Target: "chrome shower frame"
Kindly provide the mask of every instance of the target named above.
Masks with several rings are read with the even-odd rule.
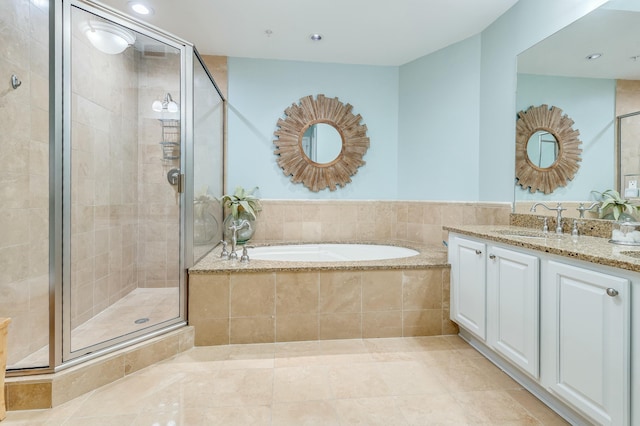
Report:
[[[182,140],[180,166],[183,182],[193,182],[193,60],[196,53],[192,44],[164,31],[144,23],[102,4],[87,0],[51,0],[49,10],[49,139],[50,143],[49,166],[49,366],[11,370],[6,376],[20,376],[56,372],[182,327],[187,324],[186,314],[187,310],[186,288],[187,272],[193,261],[193,222],[193,201],[194,193],[192,185],[183,185],[184,191],[180,193],[179,316],[156,325],[75,351],[71,350],[70,332],[70,310],[63,308],[70,306],[71,251],[70,247],[71,235],[71,193],[67,190],[71,182],[71,130],[71,60],[71,9],[75,7],[96,15],[157,40],[180,51],[180,119],[182,124],[180,134]]]

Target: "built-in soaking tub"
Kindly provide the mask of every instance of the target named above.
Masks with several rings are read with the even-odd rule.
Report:
[[[372,244],[294,244],[290,245],[283,245],[256,247],[249,250],[250,259],[256,260],[302,262],[340,262],[369,261],[393,259],[398,259],[419,255],[419,251],[409,248],[399,246]]]
[[[392,244],[298,244],[263,246],[248,249],[250,262],[231,261],[220,258],[221,247],[213,251],[189,270],[189,324],[195,327],[195,345],[208,345],[358,338],[440,335],[457,333],[457,327],[449,319],[449,266],[444,248]]]

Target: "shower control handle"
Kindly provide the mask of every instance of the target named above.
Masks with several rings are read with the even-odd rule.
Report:
[[[180,170],[175,168],[170,170],[169,170],[167,174],[167,179],[170,184],[174,186],[179,184],[180,178]]]

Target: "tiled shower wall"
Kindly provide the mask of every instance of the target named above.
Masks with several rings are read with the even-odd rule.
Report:
[[[48,8],[36,6],[36,2],[3,0],[0,4],[0,44],[4,52],[0,56],[0,144],[2,151],[0,158],[0,197],[2,201],[0,207],[0,317],[12,317],[8,338],[8,365],[48,343],[48,246],[49,186],[48,168]],[[9,79],[15,73],[23,83],[14,90]]]
[[[71,218],[71,328],[78,326],[121,298],[137,286],[136,254],[138,249],[137,235],[138,193],[136,185],[130,184],[137,180],[137,152],[136,136],[138,131],[137,108],[138,110],[136,59],[132,48],[118,55],[104,54],[93,47],[81,31],[80,23],[86,21],[90,15],[77,9],[72,9],[72,42],[71,59],[72,63],[71,160],[72,171],[71,184],[72,209]]]
[[[434,201],[389,201],[277,200],[262,200],[263,210],[258,217],[256,233],[251,242],[326,242],[385,241],[393,240],[417,243],[436,247],[443,247],[442,241],[447,239],[447,232],[441,228],[446,225],[501,224],[508,225],[511,208],[511,203],[481,203]]]
[[[168,92],[176,102],[180,102],[180,55],[169,51],[158,54],[156,48],[151,55],[136,51],[138,59],[139,94],[138,175],[138,212],[139,216],[138,277],[138,287],[177,287],[179,283],[179,209],[178,196],[175,186],[170,185],[166,177],[169,170],[180,167],[180,160],[163,160],[160,142],[162,138],[162,127],[159,118],[163,115],[152,110],[151,106],[154,100],[162,100]],[[171,117],[179,118],[178,112]]]

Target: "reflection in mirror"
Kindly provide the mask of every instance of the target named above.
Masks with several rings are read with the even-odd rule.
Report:
[[[626,188],[620,183],[625,174],[640,173],[640,169],[620,171],[620,162],[632,156],[634,149],[628,140],[620,142],[620,153],[616,152],[616,117],[640,111],[640,58],[633,60],[638,56],[637,41],[640,37],[640,3],[636,0],[612,0],[518,55],[516,111],[526,110],[532,105],[559,105],[570,114],[579,129],[584,150],[580,170],[572,181],[548,194],[537,191],[532,193],[516,184],[515,201],[583,201],[594,200],[593,190],[601,192],[607,189],[618,189],[623,195]],[[601,57],[593,61],[585,58],[592,53],[602,53]],[[634,162],[635,167],[640,168],[640,163]]]
[[[558,143],[555,137],[550,133],[546,131],[536,131],[529,139],[527,145],[527,155],[531,163],[541,168],[548,168],[556,162],[558,151]]]
[[[324,164],[330,163],[338,157],[342,149],[343,140],[341,135],[335,127],[327,123],[314,123],[308,127],[301,137],[301,143],[303,151],[308,158],[315,163]]]

